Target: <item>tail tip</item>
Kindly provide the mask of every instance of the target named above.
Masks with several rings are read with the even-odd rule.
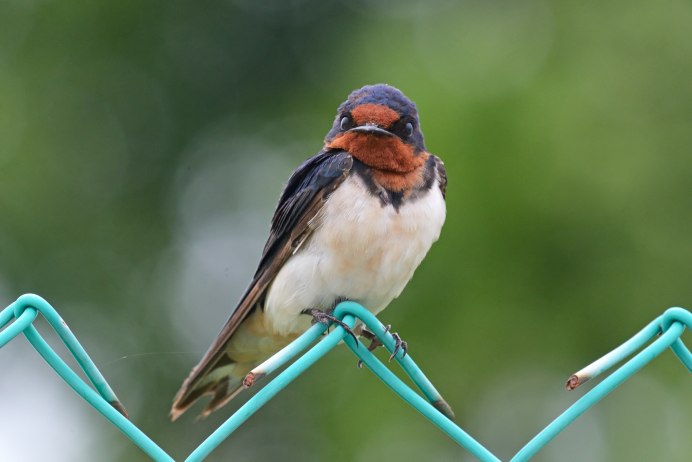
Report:
[[[186,409],[179,408],[174,405],[171,409],[169,413],[169,416],[172,422],[174,422],[184,413]]]

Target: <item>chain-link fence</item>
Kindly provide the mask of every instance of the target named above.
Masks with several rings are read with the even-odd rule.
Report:
[[[79,342],[52,306],[39,296],[28,293],[0,312],[0,348],[22,333],[44,359],[62,379],[144,452],[155,461],[174,461],[171,457],[126,417],[117,397]],[[361,343],[340,326],[336,327],[272,380],[219,427],[184,460],[190,462],[203,460],[251,416],[291,382],[342,341],[375,374],[398,395],[451,438],[481,461],[500,461],[496,456],[447,417],[451,412],[440,395],[409,355],[399,350],[394,357],[423,395],[417,393],[400,379]],[[516,462],[529,460],[557,435],[587,410],[669,347],[688,370],[692,373],[692,354],[680,339],[685,327],[692,327],[692,313],[682,308],[670,308],[622,345],[572,376],[567,380],[567,388],[572,389],[629,358],[626,362],[579,399],[525,445],[510,461]],[[321,324],[316,324],[295,341],[254,370],[253,379],[245,382],[252,387],[260,378],[273,372],[291,360],[321,337],[328,328]],[[353,302],[342,302],[335,310],[334,315],[352,328],[359,319],[391,353],[395,351],[395,340],[385,327],[365,308]],[[32,324],[40,312],[57,333],[93,385],[89,385],[74,372],[46,342]]]

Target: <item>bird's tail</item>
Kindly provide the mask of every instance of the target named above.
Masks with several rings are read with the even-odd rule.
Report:
[[[248,373],[259,364],[259,361],[243,362],[237,362],[224,355],[203,375],[198,375],[194,369],[174,398],[169,418],[174,421],[184,413],[195,401],[206,395],[211,395],[211,399],[200,413],[199,418],[204,418],[214,411],[223,406],[243,390],[243,381]]]
[[[199,398],[206,395],[211,395],[211,399],[199,416],[203,418],[224,405],[243,389],[243,382],[247,374],[253,369],[293,340],[298,334],[282,335],[275,333],[266,321],[264,310],[255,310],[235,327],[232,317],[200,361],[191,371],[173,400],[170,416],[172,420],[176,420]],[[252,382],[252,378],[248,378],[248,385]]]

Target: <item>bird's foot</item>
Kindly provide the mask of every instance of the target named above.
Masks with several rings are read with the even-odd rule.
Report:
[[[300,312],[303,314],[309,315],[313,318],[312,323],[314,324],[318,322],[328,326],[333,323],[338,325],[345,329],[348,334],[353,337],[353,338],[357,345],[357,338],[355,334],[351,328],[347,324],[335,317],[321,310],[313,308],[314,309],[307,309]]]
[[[398,333],[394,332],[391,334],[395,341],[395,347],[393,353],[389,356],[389,361],[395,358],[395,357],[399,351],[403,351],[403,356],[407,354],[408,347],[407,342],[402,340]],[[360,335],[370,340],[370,344],[367,349],[370,352],[383,345],[381,343],[374,333],[364,327]],[[391,329],[391,325],[387,324],[383,332],[388,333]],[[358,367],[362,369],[362,361],[358,360]]]
[[[371,352],[382,345],[382,344],[373,332],[364,327],[361,330],[361,336],[365,338],[370,340],[370,344],[366,349]],[[362,368],[363,363],[360,359],[357,364],[357,368]],[[385,328],[385,332],[388,332],[392,325],[386,325]]]
[[[402,340],[398,333],[394,332],[393,331],[392,335],[395,341],[395,346],[394,350],[390,356],[389,361],[395,358],[395,357],[400,350],[403,351],[402,358],[406,356],[408,350],[408,346],[406,341]]]

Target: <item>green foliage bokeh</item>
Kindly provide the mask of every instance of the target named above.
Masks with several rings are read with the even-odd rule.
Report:
[[[579,395],[561,389],[568,375],[619,344],[669,306],[692,307],[692,186],[692,40],[692,6],[685,0],[664,2],[455,1],[256,2],[238,0],[203,4],[179,1],[107,2],[0,2],[0,307],[27,291],[45,296],[69,323],[142,429],[179,459],[188,453],[246,398],[198,424],[189,416],[172,425],[166,415],[176,388],[220,328],[254,270],[281,186],[295,166],[318,151],[338,105],[350,91],[367,83],[387,82],[400,88],[417,103],[428,149],[444,159],[448,172],[448,218],[441,237],[405,291],[380,317],[408,340],[410,352],[455,409],[459,424],[503,458],[513,453]],[[468,456],[390,393],[342,348],[330,355],[278,397],[218,450],[212,460],[466,460]],[[688,460],[692,411],[689,376],[670,353],[659,359],[561,435],[535,460]],[[66,390],[61,406],[81,408],[77,417],[89,420],[89,435],[72,435],[58,408],[24,406],[25,413],[64,428],[63,444],[75,447],[85,442],[83,460],[143,460],[141,453]],[[25,369],[0,377],[9,390]],[[0,421],[0,443],[6,436],[13,422]],[[56,377],[37,388],[65,388]],[[0,363],[14,360],[2,351]]]

